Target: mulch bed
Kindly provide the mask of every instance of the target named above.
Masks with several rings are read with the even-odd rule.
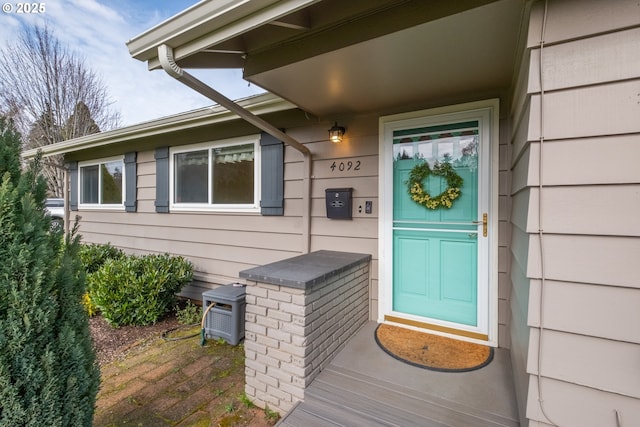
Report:
[[[103,317],[98,315],[89,319],[90,330],[96,350],[96,356],[100,365],[104,365],[123,358],[129,350],[137,346],[150,339],[161,337],[162,332],[178,326],[178,322],[173,312],[155,324],[146,326],[124,326],[117,328],[111,327]]]

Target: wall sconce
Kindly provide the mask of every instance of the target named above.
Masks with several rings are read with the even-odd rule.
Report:
[[[344,135],[346,131],[345,127],[339,127],[336,121],[334,125],[332,128],[328,130],[329,134],[329,138],[331,142],[336,143],[340,143],[343,139],[343,135]]]

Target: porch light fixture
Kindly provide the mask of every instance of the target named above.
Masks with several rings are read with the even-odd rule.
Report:
[[[344,135],[346,131],[345,127],[339,127],[336,121],[334,125],[332,128],[328,130],[329,134],[329,138],[331,142],[336,143],[340,143],[343,139],[343,135]]]

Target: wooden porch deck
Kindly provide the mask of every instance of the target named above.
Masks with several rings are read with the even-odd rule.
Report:
[[[463,373],[442,373],[414,367],[396,360],[388,355],[377,346],[374,339],[376,323],[368,322],[305,391],[305,401],[298,404],[278,423],[279,427],[372,426],[454,426],[458,427],[497,426],[519,427],[508,350],[497,349],[494,359],[488,366],[475,371]]]

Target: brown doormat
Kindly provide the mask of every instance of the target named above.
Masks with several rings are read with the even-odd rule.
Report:
[[[492,347],[457,340],[385,324],[381,324],[376,328],[375,335],[376,342],[383,350],[393,357],[399,360],[415,366],[438,371],[449,372],[465,372],[481,368],[487,365],[492,361],[494,352]]]

